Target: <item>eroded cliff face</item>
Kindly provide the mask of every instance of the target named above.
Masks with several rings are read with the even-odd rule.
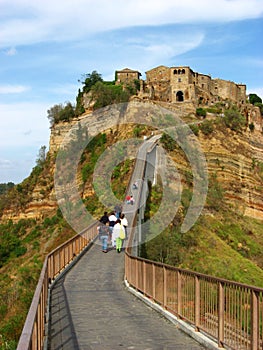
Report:
[[[262,128],[258,123],[253,132],[248,129],[242,133],[238,133],[234,132],[229,129],[216,126],[213,132],[207,136],[200,131],[198,136],[198,140],[202,148],[206,158],[209,174],[216,174],[218,180],[225,192],[225,200],[238,212],[248,216],[263,220],[263,141]],[[40,218],[55,211],[58,207],[54,186],[54,174],[56,158],[57,153],[64,140],[65,136],[70,137],[68,133],[72,128],[78,129],[83,121],[87,120],[87,124],[88,135],[96,135],[98,130],[107,129],[112,131],[113,125],[117,126],[119,119],[119,115],[112,112],[111,118],[93,115],[89,112],[79,118],[70,122],[63,122],[56,124],[51,128],[51,132],[49,146],[49,152],[50,160],[49,167],[44,176],[40,176],[40,179],[34,188],[31,195],[31,199],[23,208],[15,206],[5,209],[1,219],[6,220],[11,219],[16,221],[22,218]],[[185,161],[179,156],[177,158],[178,170],[187,168]],[[173,107],[174,112],[178,111],[181,118],[186,110]],[[250,113],[251,118],[257,119],[261,123],[261,118],[255,113]],[[138,101],[130,105],[131,113],[133,108],[138,110]],[[188,107],[188,117],[184,119],[189,123],[189,113],[193,112],[192,108]],[[83,192],[83,197],[87,197],[88,193]],[[81,176],[77,177],[81,182]],[[199,123],[197,119],[193,122]]]
[[[225,192],[225,198],[229,204],[241,214],[260,219],[263,219],[263,173],[262,169],[263,161],[263,138],[261,132],[256,131],[252,132],[248,131],[242,134],[238,134],[228,129],[223,130],[217,129],[208,137],[200,133],[199,139],[207,160],[208,170],[209,174],[216,174],[218,180]]]

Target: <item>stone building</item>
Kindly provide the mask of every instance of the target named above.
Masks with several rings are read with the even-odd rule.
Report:
[[[146,80],[141,82],[141,87],[139,97],[173,103],[180,102],[187,102],[207,104],[207,105],[223,100],[230,100],[239,104],[244,104],[246,101],[246,85],[241,84],[237,84],[233,82],[220,79],[212,79],[210,75],[201,74],[193,71],[190,67],[186,66],[174,67],[159,66],[146,72]],[[126,69],[118,72],[122,72],[128,70]]]
[[[139,80],[141,75],[142,74],[138,71],[132,70],[128,68],[124,68],[126,69],[120,70],[115,72],[115,84],[126,84],[133,83],[135,79],[136,80]]]

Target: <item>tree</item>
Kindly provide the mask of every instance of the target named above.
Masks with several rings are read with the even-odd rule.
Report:
[[[57,123],[59,118],[59,114],[62,110],[63,109],[63,105],[62,104],[59,104],[55,105],[48,110],[47,111],[47,118],[48,118],[51,125],[52,126],[56,123]]]
[[[92,87],[91,92],[92,96],[92,100],[95,101],[94,108],[95,109],[104,107],[111,104],[116,103],[128,102],[130,95],[128,91],[124,90],[123,89],[121,85],[110,85],[106,84],[103,82],[98,82],[93,86]]]
[[[75,111],[73,105],[69,102],[67,102],[65,106],[63,108],[59,113],[59,120],[62,121],[67,121],[67,122],[73,119],[75,115]]]
[[[38,156],[36,162],[37,166],[38,166],[42,167],[44,165],[46,158],[46,146],[44,145],[45,146],[41,146],[39,150]]]
[[[81,77],[85,80],[83,81],[79,80],[83,85],[84,83],[83,92],[87,93],[91,90],[92,86],[93,86],[98,82],[103,82],[103,80],[100,74],[95,70],[90,74],[86,74]]]
[[[49,116],[47,116],[50,122],[51,126],[52,126],[60,121],[69,121],[75,117],[75,110],[71,102],[66,102],[65,105],[61,104],[55,105],[52,107],[47,111],[48,115]]]
[[[263,116],[263,104],[258,102],[257,103],[256,101],[255,106],[259,108],[260,110],[261,115]]]
[[[262,100],[258,95],[254,94],[249,94],[249,102],[254,105],[256,104],[254,103],[262,103]]]

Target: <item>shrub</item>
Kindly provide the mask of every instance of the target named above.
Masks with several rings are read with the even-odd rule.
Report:
[[[212,133],[213,131],[213,126],[212,121],[206,120],[200,124],[200,128],[203,134],[208,135]]]
[[[234,131],[240,131],[246,124],[246,118],[242,115],[240,114],[236,108],[230,108],[232,109],[225,110],[224,114],[225,116],[223,119],[224,122],[227,127]]]
[[[207,113],[205,109],[203,108],[197,108],[196,111],[196,115],[200,117],[204,117],[205,118]]]
[[[190,128],[195,135],[198,136],[199,132],[199,128],[198,125],[194,124],[190,124],[190,126],[189,124]]]
[[[168,151],[172,151],[176,148],[177,144],[175,140],[172,137],[165,133],[163,133],[160,140],[163,145],[164,148]]]

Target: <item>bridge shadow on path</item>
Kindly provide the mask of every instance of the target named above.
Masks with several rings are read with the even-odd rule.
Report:
[[[206,349],[180,330],[156,311],[152,309],[128,291],[123,281],[124,271],[124,251],[119,254],[113,249],[107,253],[102,253],[98,240],[69,271],[66,275],[57,282],[51,292],[50,331],[51,329],[48,350],[66,349],[71,350],[115,350],[119,349],[142,350],[188,350]]]

